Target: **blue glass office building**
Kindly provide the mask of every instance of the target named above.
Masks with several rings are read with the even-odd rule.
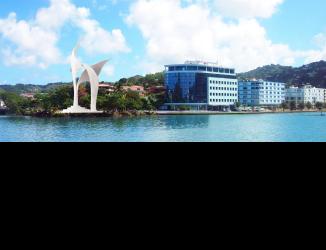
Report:
[[[195,109],[206,109],[217,110],[233,106],[238,100],[238,83],[235,71],[235,69],[229,68],[224,68],[212,63],[196,62],[186,62],[185,64],[165,65],[165,72],[166,100],[166,105],[173,109],[182,105],[193,107]]]

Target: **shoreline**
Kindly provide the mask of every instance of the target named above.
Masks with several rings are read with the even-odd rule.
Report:
[[[326,116],[326,110],[321,111],[317,110],[306,110],[304,111],[273,111],[267,112],[269,111],[259,112],[229,112],[207,111],[127,111],[123,112],[103,113],[92,114],[92,113],[86,114],[88,113],[80,114],[65,114],[59,113],[51,114],[47,113],[31,114],[19,115],[5,114],[0,116],[10,116],[17,117],[21,116],[24,117],[47,118],[118,118],[131,117],[154,116],[179,116],[194,115],[198,116],[203,115],[212,115],[216,116],[221,115],[252,115],[275,114],[286,114],[309,113],[325,113]]]
[[[259,112],[227,112],[207,111],[155,111],[156,115],[162,116],[171,115],[248,115],[267,114],[285,114],[304,113],[319,113],[326,112],[326,110],[323,110],[322,112],[318,110],[311,110],[309,111],[275,111],[267,112],[269,111]]]

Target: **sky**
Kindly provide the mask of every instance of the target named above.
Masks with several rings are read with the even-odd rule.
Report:
[[[127,77],[162,71],[165,64],[182,63],[187,60],[199,60],[211,62],[218,62],[221,66],[234,67],[237,72],[244,72],[264,65],[273,64],[296,66],[326,59],[326,0],[152,0],[0,0],[0,84],[13,84],[17,83],[44,84],[51,82],[71,81],[69,57],[76,44],[80,43],[79,56],[83,63],[91,65],[108,58],[109,62],[103,70],[100,80],[109,81],[116,81],[123,77]]]

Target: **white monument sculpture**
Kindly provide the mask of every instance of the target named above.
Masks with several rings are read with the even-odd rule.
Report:
[[[71,71],[73,80],[74,94],[74,101],[73,106],[67,109],[62,111],[62,113],[102,113],[101,111],[97,111],[97,107],[96,106],[99,87],[99,76],[104,66],[108,61],[108,60],[103,61],[91,66],[81,63],[77,57],[77,53],[79,46],[78,44],[73,50],[71,56]],[[91,94],[91,104],[90,109],[82,108],[84,107],[79,106],[79,88],[81,84],[86,82],[90,82]],[[77,76],[80,69],[84,70],[77,83]]]

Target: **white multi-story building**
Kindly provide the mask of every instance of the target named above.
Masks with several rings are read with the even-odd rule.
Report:
[[[257,81],[243,81],[239,82],[239,100],[242,105],[251,106],[277,106],[281,104],[285,101],[285,83],[274,82],[270,82],[261,80]]]
[[[310,85],[307,85],[303,87],[304,89],[304,97],[305,103],[311,102],[310,103],[314,104],[318,102],[322,102],[322,104],[325,100],[325,89],[320,88],[316,88]]]
[[[208,77],[208,100],[209,106],[231,106],[238,102],[238,81],[235,79],[228,79],[221,77]]]
[[[310,85],[306,85],[302,87],[296,87],[292,86],[287,89],[286,92],[286,102],[307,103],[315,104],[319,102],[324,103],[326,102],[325,96],[326,90],[326,89],[318,88],[314,87]]]

